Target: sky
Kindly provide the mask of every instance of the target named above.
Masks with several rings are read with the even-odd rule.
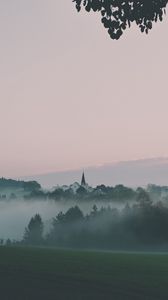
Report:
[[[168,120],[167,113],[168,109],[167,92],[167,66],[168,40],[167,29],[168,21],[166,17],[162,23],[155,24],[153,29],[148,36],[141,34],[138,29],[134,26],[125,33],[118,42],[111,40],[101,23],[99,14],[77,13],[71,0],[63,0],[59,1],[51,0],[1,0],[0,5],[0,86],[0,176],[9,177],[25,176],[39,174],[97,166],[114,162],[156,157],[168,157],[168,141],[167,136]]]

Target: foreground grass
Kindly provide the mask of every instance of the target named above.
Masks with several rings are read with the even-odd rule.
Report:
[[[62,250],[35,248],[12,248],[0,247],[0,299],[4,300],[8,300],[12,299],[16,300],[53,299],[65,299],[70,300],[91,299],[134,300],[138,299],[147,300],[153,300],[168,299],[168,255],[154,254],[142,254],[114,253]]]

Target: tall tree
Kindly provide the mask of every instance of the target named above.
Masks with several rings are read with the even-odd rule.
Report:
[[[101,20],[105,28],[107,28],[109,34],[112,39],[119,39],[123,33],[126,28],[131,26],[131,23],[135,22],[142,32],[148,33],[149,30],[152,29],[153,23],[158,21],[158,20],[162,21],[164,13],[166,13],[166,8],[168,0],[73,0],[76,4],[77,11],[80,11],[82,6],[84,7],[86,11],[90,12],[92,10],[95,12],[101,12]]]
[[[38,214],[37,214],[33,217],[32,217],[29,223],[27,228],[25,230],[24,239],[23,239],[26,244],[37,245],[41,244],[43,240],[43,224],[41,216]]]

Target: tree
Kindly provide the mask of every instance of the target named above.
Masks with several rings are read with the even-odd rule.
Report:
[[[83,197],[87,195],[87,189],[86,191],[85,187],[81,186],[77,189],[76,193],[78,196]]]
[[[147,206],[151,206],[152,204],[152,199],[151,201],[149,194],[142,188],[140,187],[136,189],[137,194],[136,201],[138,202],[141,207],[145,207],[146,208]]]
[[[126,199],[130,199],[130,200],[134,199],[135,195],[135,192],[130,188],[126,187],[121,184],[117,185],[116,185],[113,190],[113,198],[116,199],[121,199],[119,200]]]
[[[96,216],[98,213],[98,209],[96,205],[94,204],[92,208],[91,214],[89,215],[93,216]]]
[[[80,11],[82,6],[84,6],[85,10],[89,12],[92,10],[95,12],[101,12],[101,20],[105,28],[107,28],[109,34],[112,39],[118,40],[121,36],[126,28],[131,26],[131,23],[135,22],[142,32],[148,33],[149,30],[152,29],[153,23],[159,21],[157,20],[163,21],[163,16],[166,12],[166,8],[168,0],[73,0],[76,4],[76,8],[78,12]]]
[[[68,210],[65,214],[65,222],[75,222],[83,219],[83,214],[81,210],[80,210],[78,206],[74,206],[76,207],[72,207],[69,209]]]
[[[5,245],[7,246],[11,246],[12,244],[11,240],[8,238],[6,241]]]
[[[26,244],[38,245],[42,243],[43,239],[43,224],[41,216],[38,214],[37,214],[33,217],[32,217],[29,223],[27,228],[25,230],[24,239],[23,239]]]

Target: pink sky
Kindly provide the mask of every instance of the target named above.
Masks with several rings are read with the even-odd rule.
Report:
[[[6,0],[0,2],[0,38],[1,42],[0,53],[0,83],[0,176],[6,176],[10,177],[43,173],[53,171],[81,168],[92,165],[99,165],[114,161],[138,159],[143,158],[168,156],[168,111],[167,84],[168,22],[166,18],[162,23],[155,24],[153,29],[148,36],[141,34],[138,29],[132,28],[118,41],[112,41],[101,24],[99,14],[77,14],[71,0],[63,0],[59,1],[51,0]]]

